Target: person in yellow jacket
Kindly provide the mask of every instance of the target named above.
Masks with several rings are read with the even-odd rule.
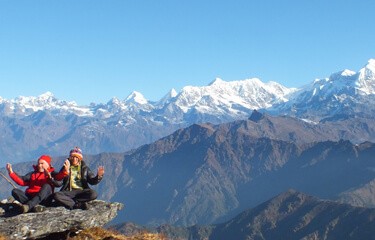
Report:
[[[81,209],[85,210],[88,209],[87,202],[96,199],[97,195],[96,191],[90,188],[89,185],[95,185],[99,183],[102,179],[104,175],[104,167],[100,165],[95,176],[93,173],[83,160],[83,155],[81,150],[77,147],[70,151],[69,156],[69,163],[70,163],[68,175],[63,179],[63,183],[60,191],[54,194],[54,198],[57,203],[69,209]]]

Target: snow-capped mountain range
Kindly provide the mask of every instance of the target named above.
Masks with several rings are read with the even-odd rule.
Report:
[[[207,113],[220,115],[224,113],[230,114],[234,116],[240,113],[241,109],[259,109],[271,107],[273,104],[287,101],[286,96],[297,89],[287,88],[275,82],[263,83],[258,78],[227,82],[217,78],[207,86],[201,87],[188,86],[183,88],[179,94],[173,89],[157,102],[149,102],[141,93],[134,91],[124,100],[113,98],[105,104],[92,104],[89,106],[79,106],[74,102],[61,101],[55,98],[51,92],[47,92],[37,97],[26,97],[22,96],[11,100],[0,98],[0,103],[2,111],[4,115],[21,115],[26,116],[38,111],[48,111],[54,114],[75,114],[79,116],[94,117],[109,117],[120,112],[137,112],[141,111],[150,112],[157,110],[170,111],[172,105],[177,108],[180,112],[187,113],[193,109],[201,113]]]
[[[186,116],[190,113],[204,115],[216,116],[219,123],[224,114],[234,119],[248,116],[253,109],[269,109],[274,112],[286,114],[290,111],[295,112],[295,107],[311,108],[313,104],[315,108],[321,108],[320,104],[332,101],[345,104],[345,102],[366,97],[370,97],[375,94],[375,59],[370,59],[365,67],[356,72],[349,70],[345,70],[332,74],[329,78],[317,79],[309,84],[299,88],[288,88],[275,82],[264,83],[257,78],[228,82],[218,78],[205,87],[186,86],[178,93],[173,89],[157,102],[148,101],[141,93],[135,91],[123,100],[113,98],[105,104],[95,103],[88,106],[80,106],[73,102],[68,102],[56,99],[51,92],[47,92],[37,97],[26,97],[22,96],[15,99],[7,100],[0,97],[0,112],[6,116],[27,116],[38,111],[47,111],[53,114],[75,114],[82,117],[98,117],[102,119],[108,118],[121,113],[148,114],[164,118],[170,115],[181,114],[185,116],[177,121],[183,122]],[[176,121],[176,118],[166,120]]]
[[[275,112],[318,120],[329,117],[333,117],[336,115],[347,115],[374,116],[375,90],[375,59],[370,59],[367,65],[357,72],[352,71],[347,69],[333,74],[328,78],[318,79],[294,92],[288,96],[289,101],[272,107]]]
[[[179,93],[173,89],[157,102],[148,101],[140,92],[133,92],[123,100],[114,98],[106,103],[94,103],[89,106],[80,106],[73,102],[69,102],[57,99],[49,91],[37,97],[20,97],[9,100],[0,97],[0,131],[5,140],[0,143],[0,154],[11,157],[14,152],[9,146],[20,149],[17,159],[32,156],[41,152],[46,149],[56,154],[62,154],[62,149],[69,149],[72,144],[86,147],[90,153],[98,153],[104,151],[124,151],[156,140],[178,129],[195,123],[210,122],[215,124],[248,118],[255,109],[268,112],[274,115],[288,115],[314,122],[335,120],[356,117],[373,118],[375,111],[375,59],[370,59],[366,65],[357,72],[345,70],[332,74],[329,78],[318,79],[307,85],[299,88],[288,88],[275,82],[264,83],[256,78],[228,82],[218,78],[205,87],[186,86]],[[42,139],[41,143],[35,141],[37,137]]]

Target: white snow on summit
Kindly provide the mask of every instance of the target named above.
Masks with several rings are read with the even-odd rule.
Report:
[[[141,104],[147,104],[148,102],[141,93],[137,92],[138,91],[134,91],[125,99],[125,103],[135,103],[143,105]]]
[[[183,88],[176,98],[176,104],[185,112],[194,107],[201,110],[204,112],[211,106],[225,107],[229,109],[233,108],[242,108],[253,109],[266,108],[270,106],[275,102],[280,101],[285,101],[284,96],[294,91],[279,84],[274,82],[264,83],[257,78],[227,82],[219,78],[217,78],[207,86],[201,87],[196,87],[188,86]]]
[[[288,88],[276,82],[263,83],[259,78],[230,81],[225,81],[218,77],[206,86],[186,86],[178,93],[173,89],[158,101],[154,102],[146,100],[141,93],[134,91],[124,101],[114,98],[105,104],[92,104],[88,106],[79,106],[74,102],[59,101],[50,91],[35,97],[27,97],[21,96],[11,100],[7,100],[0,97],[1,111],[4,115],[12,114],[26,116],[38,111],[46,110],[53,114],[59,115],[64,114],[74,114],[81,116],[98,117],[102,119],[119,116],[128,125],[130,117],[136,119],[139,113],[143,114],[147,111],[147,116],[153,116],[158,121],[163,120],[180,121],[189,114],[217,116],[245,117],[250,110],[275,107],[276,111],[279,105],[281,110],[300,103],[303,105],[329,101],[333,99],[343,103],[346,99],[375,94],[375,59],[370,59],[365,67],[356,72],[347,69],[334,73],[328,78],[318,79],[298,89],[294,88]]]
[[[330,78],[317,79],[313,82],[303,87],[292,95],[289,100],[289,105],[305,103],[310,103],[314,102],[315,106],[320,102],[324,102],[331,98],[343,103],[346,99],[350,98],[354,99],[362,95],[366,95],[375,94],[375,59],[370,59],[367,65],[361,69],[358,73],[347,69],[331,74]]]
[[[359,71],[358,76],[357,89],[362,93],[367,95],[371,94],[375,94],[375,59],[370,59],[367,65]]]
[[[210,86],[223,84],[227,83],[220,78],[215,78],[212,82],[207,85]]]
[[[14,99],[8,100],[3,100],[0,104],[8,104],[7,113],[22,113],[26,115],[39,111],[50,110],[68,112],[74,113],[80,116],[88,116],[92,115],[90,109],[86,107],[77,106],[76,102],[71,102],[61,101],[57,100],[51,92],[46,92],[36,97],[32,96],[31,97],[21,96]]]
[[[341,74],[342,76],[347,77],[352,76],[356,74],[355,72],[347,69],[346,69],[342,71]]]
[[[157,106],[163,106],[165,104],[169,103],[173,98],[177,96],[177,93],[175,89],[173,87],[167,94],[158,101],[156,103]]]

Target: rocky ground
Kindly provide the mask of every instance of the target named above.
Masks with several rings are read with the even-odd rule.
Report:
[[[82,230],[97,227],[103,226],[112,220],[123,207],[123,204],[118,202],[110,203],[100,200],[90,201],[88,210],[83,210],[79,209],[73,210],[68,210],[62,207],[52,207],[48,208],[43,212],[36,213],[32,212],[24,214],[19,214],[13,209],[10,213],[7,208],[1,205],[2,215],[0,218],[0,234],[8,239],[37,239],[41,238],[50,239],[54,235],[53,239],[57,239],[77,234]]]

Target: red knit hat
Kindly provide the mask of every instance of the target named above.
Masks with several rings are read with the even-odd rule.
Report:
[[[50,156],[46,155],[41,155],[43,156],[40,156],[38,160],[42,160],[46,161],[49,165],[50,167],[51,165],[52,158]]]

